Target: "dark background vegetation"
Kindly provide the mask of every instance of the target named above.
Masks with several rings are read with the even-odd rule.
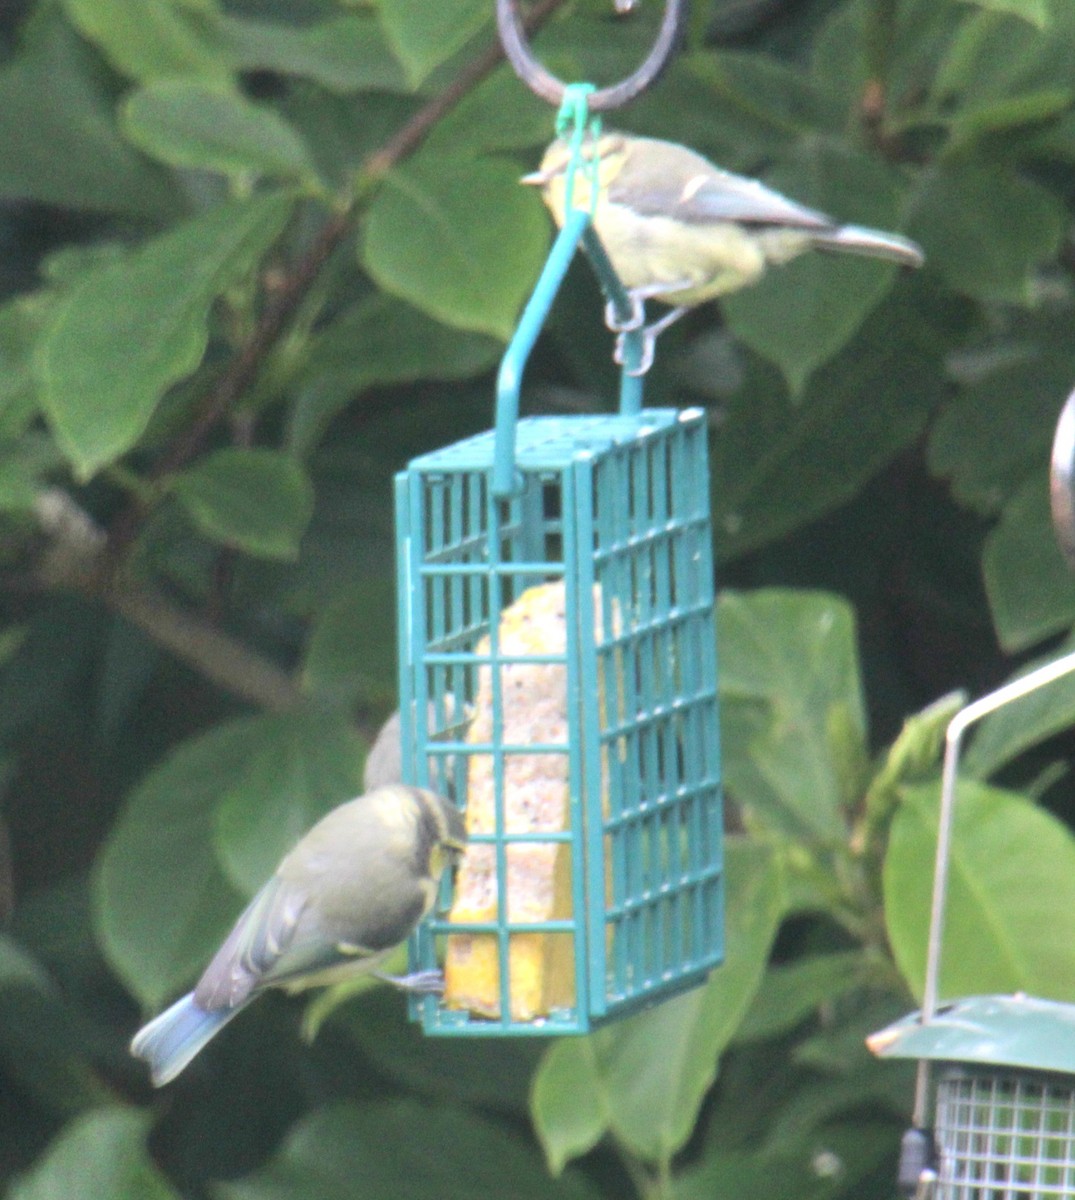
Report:
[[[942,731],[959,702],[1062,646],[1075,619],[1075,591],[1049,529],[1046,470],[1055,417],[1075,378],[1075,8],[1066,0],[697,0],[683,51],[661,84],[611,123],[679,141],[845,220],[906,231],[925,246],[927,267],[911,275],[877,263],[808,257],[669,331],[646,387],[648,405],[705,406],[711,422],[729,862],[728,960],[705,987],[583,1040],[482,1042],[422,1038],[397,995],[373,988],[330,1010],[312,1043],[302,1037],[303,1003],[270,995],[226,1031],[173,1086],[154,1094],[126,1045],[140,1021],[186,987],[281,851],[321,813],[357,791],[365,747],[395,696],[391,475],[415,455],[490,425],[494,366],[551,241],[540,199],[515,183],[552,135],[552,116],[496,58],[489,0],[25,0],[0,5],[0,1089],[0,1177],[19,1200],[184,1196],[242,1200],[354,1197],[887,1197],[910,1096],[907,1065],[871,1061],[862,1037],[913,1008],[921,988]],[[1075,854],[1070,759],[1075,687],[1061,685],[986,722],[970,745],[960,802],[943,992],[1020,989],[1065,1000],[1075,994]],[[576,266],[527,374],[525,406],[536,414],[610,409],[614,375],[593,276]],[[563,78],[619,79],[641,59],[660,13],[655,0],[619,21],[605,0],[544,4],[538,50]]]

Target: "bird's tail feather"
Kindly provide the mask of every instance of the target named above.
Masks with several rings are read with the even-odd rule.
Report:
[[[913,241],[900,235],[854,225],[843,225],[833,230],[815,235],[814,242],[818,249],[837,251],[884,259],[907,266],[918,267],[923,264],[925,257],[921,248]]]
[[[207,1012],[194,1003],[192,992],[182,998],[142,1028],[131,1042],[131,1053],[149,1063],[153,1084],[160,1087],[175,1078],[223,1026],[244,1006]]]

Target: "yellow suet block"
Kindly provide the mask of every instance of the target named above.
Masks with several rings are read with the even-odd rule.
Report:
[[[560,833],[569,827],[567,667],[560,663],[503,663],[498,666],[502,716],[501,746],[552,744],[563,750],[504,754],[503,777],[507,912],[509,922],[540,921],[572,917],[571,844],[563,842],[510,843],[512,834]],[[575,1003],[574,940],[570,934],[519,933],[509,936],[511,1019],[528,1022]],[[446,954],[444,1004],[489,1017],[500,1017],[500,966],[497,938],[490,934],[450,934]],[[531,587],[502,613],[498,629],[499,657],[566,652],[565,589],[562,581]],[[497,918],[498,886],[495,846],[472,841],[457,876],[451,922],[493,921]],[[493,755],[477,753],[469,756],[466,819],[469,836],[495,833],[495,785]],[[472,745],[493,743],[493,666],[479,667],[477,692],[466,740]],[[479,656],[490,654],[490,640],[484,637],[476,649]],[[595,603],[599,621],[600,598],[595,588]]]

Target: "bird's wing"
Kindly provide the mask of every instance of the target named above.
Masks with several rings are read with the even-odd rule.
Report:
[[[836,223],[825,214],[796,203],[758,182],[708,165],[684,181],[672,182],[656,173],[649,173],[643,178],[629,168],[610,183],[608,193],[610,202],[627,205],[642,215],[671,217],[691,224],[718,221],[736,221],[750,224],[781,225],[810,230],[832,229]]]
[[[398,907],[377,906],[374,896],[357,881],[338,906],[324,900],[311,902],[308,888],[277,875],[266,884],[241,916],[200,979],[194,993],[195,1002],[206,1011],[234,1008],[247,1000],[254,991],[268,986],[317,983],[337,969],[358,970],[366,960],[376,960],[400,941],[400,928],[409,931],[425,911],[427,898],[418,885],[399,898]],[[378,913],[381,920],[371,920],[370,913]]]
[[[306,895],[295,886],[274,877],[260,890],[240,917],[203,974],[194,992],[195,1002],[206,1011],[233,1008],[244,1002],[257,987],[266,982],[279,968],[281,961],[291,956],[300,919],[306,906]]]

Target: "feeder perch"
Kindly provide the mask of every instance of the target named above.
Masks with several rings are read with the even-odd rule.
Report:
[[[444,880],[441,903],[412,940],[412,970],[445,969],[445,994],[411,998],[412,1011],[430,1034],[577,1034],[701,982],[723,953],[722,826],[706,422],[702,411],[643,410],[641,380],[629,375],[642,356],[640,334],[627,335],[618,415],[518,418],[519,383],[524,364],[578,246],[584,244],[614,307],[626,317],[631,307],[583,211],[566,221],[500,368],[495,429],[416,459],[396,479],[402,742],[406,778],[451,796],[466,812],[469,848],[454,880]]]
[[[926,1025],[915,1013],[869,1039],[870,1048],[882,1058],[908,1058],[935,1063],[936,1077],[932,1129],[934,1162],[926,1167],[926,1178],[907,1179],[909,1193],[945,1200],[1038,1200],[1075,1196],[1075,1006],[1020,995],[971,997],[941,1008]]]

